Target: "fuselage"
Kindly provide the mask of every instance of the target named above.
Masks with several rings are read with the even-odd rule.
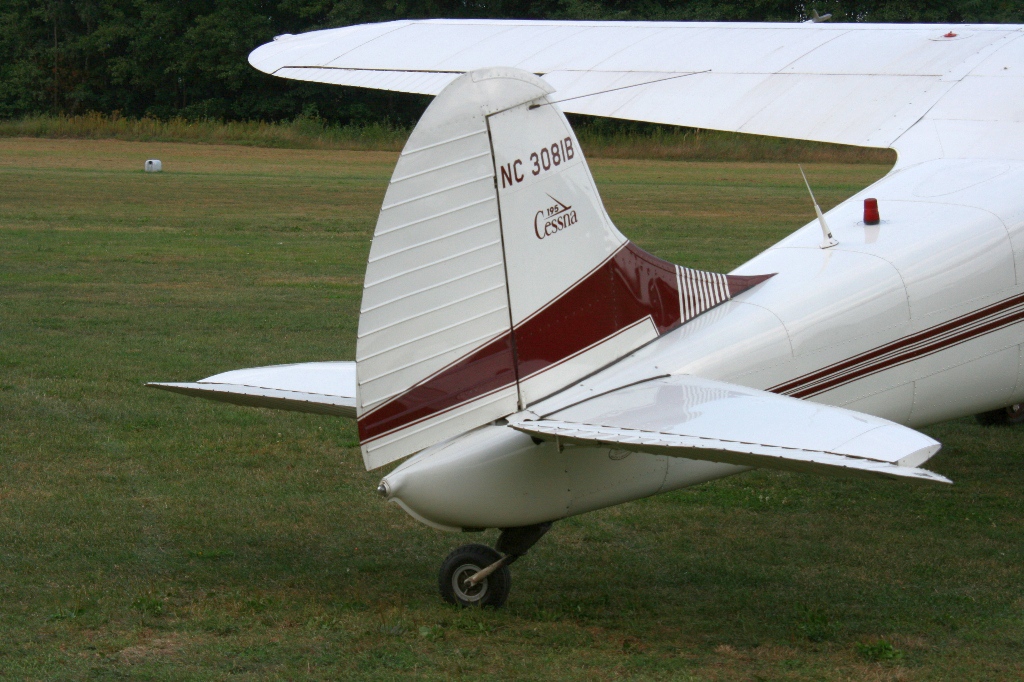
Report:
[[[913,427],[1024,401],[1024,287],[1020,284],[1024,266],[1024,163],[1009,161],[950,162],[937,160],[898,169],[825,215],[839,245],[822,250],[819,224],[812,222],[734,271],[743,275],[778,273],[767,281],[657,339],[579,383],[526,407],[537,414],[549,412],[588,396],[660,374],[692,374],[856,410]],[[451,529],[521,526],[548,521],[745,471],[742,467],[600,448],[556,448],[497,423],[479,428],[417,454],[384,479],[390,498],[426,524]],[[862,198],[877,197],[883,222],[873,226],[862,223]]]

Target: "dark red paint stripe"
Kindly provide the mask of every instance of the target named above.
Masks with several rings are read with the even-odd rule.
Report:
[[[962,327],[1018,304],[1024,300],[1024,295],[1009,298],[986,307],[889,343],[848,359],[779,385],[769,390],[780,392],[785,392],[804,385],[808,382],[848,369],[858,364],[923,341],[942,333]]]
[[[768,389],[773,392],[782,393],[800,398],[806,398],[885,370],[946,349],[1012,324],[1024,318],[1024,310],[1013,310],[1024,303],[1024,295],[1018,295],[924,330]]]
[[[810,397],[868,376],[921,358],[960,344],[999,329],[1013,324],[1024,319],[1024,310],[1015,314],[937,342],[920,347],[916,347],[904,353],[895,356],[885,361],[872,364],[850,373],[802,390],[790,392],[789,395],[800,398]]]
[[[775,276],[774,274],[748,276],[730,275],[726,276],[729,293],[730,298],[731,298],[744,291]]]
[[[675,265],[649,254],[628,242],[616,253],[554,300],[515,328],[515,354],[518,358],[519,378],[537,374],[649,316],[661,335],[680,325],[679,296]],[[365,442],[440,414],[464,403],[517,383],[511,335],[505,334],[402,394],[360,417],[358,421],[360,440]],[[768,276],[727,276],[730,297],[767,279]]]
[[[606,262],[556,300],[517,326],[515,335],[520,377],[530,376],[650,316],[660,335],[681,324],[676,274],[674,265],[646,253],[629,242]]]
[[[504,334],[409,390],[359,418],[358,423],[360,441],[369,440],[451,409],[471,399],[486,395],[516,382],[510,334]]]

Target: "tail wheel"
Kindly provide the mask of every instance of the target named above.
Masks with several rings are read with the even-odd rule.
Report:
[[[490,547],[478,544],[472,544],[457,548],[448,555],[442,564],[439,575],[439,587],[442,597],[446,602],[466,607],[486,607],[499,608],[504,604],[509,594],[511,586],[511,575],[507,566],[502,566],[475,585],[470,584],[469,579],[478,572],[500,559],[502,555]]]
[[[1010,406],[987,412],[976,415],[976,418],[979,423],[986,426],[999,425],[1007,425],[1011,426],[1015,425],[1024,424],[1024,404],[1015,404]]]

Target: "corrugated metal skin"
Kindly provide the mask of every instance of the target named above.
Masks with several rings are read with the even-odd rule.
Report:
[[[1024,87],[1024,28],[1014,25],[960,26],[857,24],[791,24],[477,21],[433,20],[347,27],[286,38],[254,50],[249,62],[268,73],[317,81],[430,94],[438,93],[457,73],[499,64],[541,74],[555,87],[564,111],[695,127],[898,149],[902,164],[941,157],[1024,158],[1024,125],[1020,100]]]
[[[508,332],[509,322],[496,198],[493,183],[493,170],[485,125],[467,135],[420,149],[413,138],[399,161],[380,214],[367,268],[358,337],[360,407],[365,411],[423,379],[496,336]]]

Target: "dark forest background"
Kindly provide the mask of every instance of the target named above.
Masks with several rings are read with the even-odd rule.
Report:
[[[277,35],[352,24],[411,18],[493,18],[659,20],[801,21],[813,10],[833,13],[833,21],[972,23],[1024,22],[1024,0],[826,0],[811,3],[780,0],[652,0],[632,2],[617,0],[388,0],[378,3],[347,0],[1,0],[0,5],[0,120],[41,114],[74,115],[90,112],[136,118],[239,121],[244,120],[281,121],[304,117],[342,125],[386,122],[402,127],[416,120],[427,98],[282,80],[256,71],[247,64],[248,52]]]

